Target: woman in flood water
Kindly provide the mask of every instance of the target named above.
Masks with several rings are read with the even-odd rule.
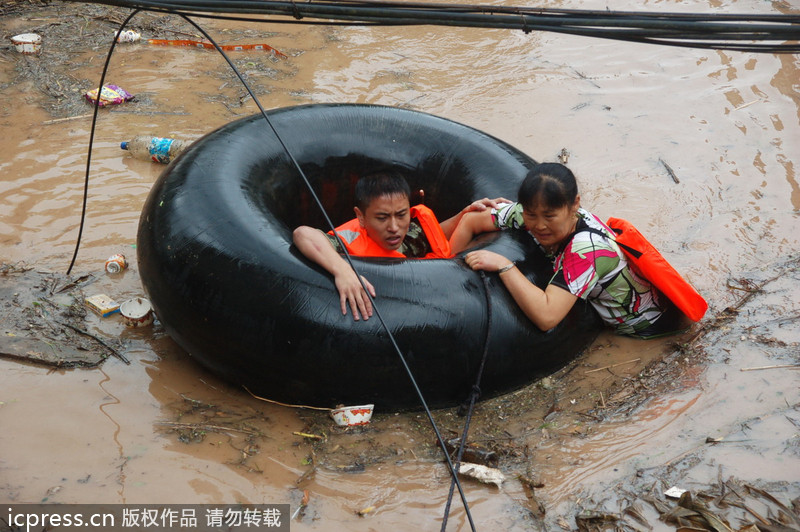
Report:
[[[465,249],[475,235],[485,232],[510,229],[527,231],[553,263],[554,275],[544,291],[529,281],[508,258],[488,250],[476,250],[465,255],[466,262],[472,269],[498,273],[505,286],[526,316],[539,328],[546,331],[559,324],[579,298],[586,300],[595,308],[604,322],[620,334],[644,338],[651,338],[681,331],[688,326],[681,311],[645,279],[633,272],[615,240],[613,231],[597,217],[581,207],[576,178],[566,166],[556,163],[540,163],[530,170],[520,187],[517,202],[502,205],[495,209],[470,213],[464,216],[451,237],[451,249],[456,253]]]

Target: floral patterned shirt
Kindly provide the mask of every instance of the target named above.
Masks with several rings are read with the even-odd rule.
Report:
[[[578,297],[589,302],[597,311],[604,322],[614,327],[618,334],[633,335],[649,327],[662,313],[662,307],[659,303],[657,291],[653,289],[648,281],[635,274],[628,266],[627,261],[614,240],[613,231],[596,216],[581,208],[577,211],[579,219],[574,233],[566,245],[554,255],[548,254],[532,234],[528,233],[553,262],[554,274],[549,283],[566,290]],[[522,206],[518,203],[504,204],[491,212],[496,228],[525,230],[522,214]],[[582,229],[593,228],[602,231],[605,237]]]

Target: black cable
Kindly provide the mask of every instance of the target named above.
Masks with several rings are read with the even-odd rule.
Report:
[[[666,39],[682,39],[711,40],[728,33],[713,34],[689,33],[678,34],[665,30],[637,30],[632,28],[612,30],[601,28],[579,30],[564,25],[556,29],[550,26],[528,26],[527,19],[523,18],[520,29],[527,34],[533,30],[600,38],[619,41],[702,49],[721,49],[735,51],[754,52],[795,53],[800,52],[800,44],[765,44],[761,43],[747,44],[724,44],[712,42],[680,42]],[[204,13],[192,13],[192,18],[207,18],[221,20],[276,24],[334,26],[398,26],[421,25],[416,21],[409,22],[396,20],[344,21],[325,19],[320,20],[271,18],[238,16]],[[758,35],[731,33],[728,38],[732,40],[754,40]],[[742,15],[714,15],[731,20],[742,20]],[[779,15],[763,15],[752,17],[755,21],[775,16],[783,18]],[[670,14],[680,18],[691,18],[697,15]],[[149,9],[155,12],[173,13],[173,11],[157,9]],[[503,29],[518,29],[513,25]]]
[[[650,29],[644,30],[632,28],[611,29],[607,28],[577,28],[567,25],[556,26],[542,25],[529,26],[527,20],[523,18],[521,24],[495,24],[495,29],[520,29],[526,34],[532,31],[549,31],[556,33],[587,37],[593,37],[619,41],[689,48],[710,49],[764,53],[800,53],[800,44],[783,43],[779,44],[762,43],[742,44],[714,42],[720,34],[733,41],[752,40],[766,37],[759,34],[726,33],[710,34],[685,32],[681,33],[664,29]],[[365,21],[311,20],[305,18],[301,20],[291,19],[259,18],[202,13],[192,13],[193,17],[198,18],[279,24],[296,24],[330,26],[400,26],[421,25],[417,20],[382,19]],[[465,24],[457,25],[463,27],[486,27],[485,24]],[[436,21],[432,20],[428,24],[436,25]],[[683,38],[684,42],[674,40]],[[162,10],[152,9],[158,13]],[[770,40],[774,37],[771,33]]]
[[[237,76],[260,110],[262,115],[286,154],[299,174],[321,212],[330,229],[335,228],[322,203],[300,165],[284,142],[255,94],[229,57],[207,32],[187,16],[180,13],[181,17],[202,33],[223,57]],[[341,246],[345,250],[344,254],[350,266],[356,274],[362,287],[372,303],[375,314],[384,329],[408,376],[417,394],[435,433],[441,447],[447,456],[446,446],[425,399],[408,364],[389,327],[381,314],[377,305],[367,289],[361,276],[345,246]],[[452,480],[456,483],[472,530],[476,531],[466,498],[453,465],[448,455],[447,460]]]
[[[471,390],[467,401],[465,425],[460,440],[460,444],[457,453],[455,471],[458,473],[465,448],[470,424],[476,401],[480,396],[480,385],[486,361],[488,357],[488,349],[491,336],[492,320],[492,307],[488,281],[484,271],[478,271],[483,282],[487,308],[487,325],[482,358],[476,377],[476,381]],[[441,532],[445,532],[452,499],[454,492],[454,481],[451,482],[441,528]]]
[[[82,206],[79,228],[74,251],[71,261],[66,273],[69,276],[75,263],[77,257],[84,228],[88,198],[88,193],[92,151],[94,138],[96,129],[96,124],[102,91],[109,64],[118,39],[114,38],[108,53],[106,59],[101,75],[94,104],[93,114],[88,147]],[[123,22],[120,27],[118,35],[120,34],[128,23],[140,10],[134,10]]]

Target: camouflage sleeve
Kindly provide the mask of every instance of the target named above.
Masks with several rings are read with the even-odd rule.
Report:
[[[331,244],[337,252],[338,253],[342,254],[344,253],[344,249],[341,243],[337,237],[328,233],[325,233],[325,235],[331,243]]]
[[[411,220],[408,231],[398,251],[410,258],[422,258],[433,250],[418,220],[415,218]]]

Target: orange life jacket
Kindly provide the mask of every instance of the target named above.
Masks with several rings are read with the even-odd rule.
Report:
[[[628,260],[632,269],[646,279],[669,299],[687,316],[694,321],[699,321],[703,316],[708,308],[708,304],[692,285],[687,282],[667,261],[660,253],[631,223],[626,220],[612,217],[608,219],[607,224],[616,234],[616,241]]]
[[[365,228],[361,227],[356,218],[336,228],[336,232],[349,253],[354,256],[387,257],[405,258],[407,256],[395,250],[387,250],[368,236]],[[423,205],[417,205],[410,208],[410,216],[417,219],[431,247],[432,251],[422,258],[449,258],[453,256],[448,240],[444,234],[432,210]]]

